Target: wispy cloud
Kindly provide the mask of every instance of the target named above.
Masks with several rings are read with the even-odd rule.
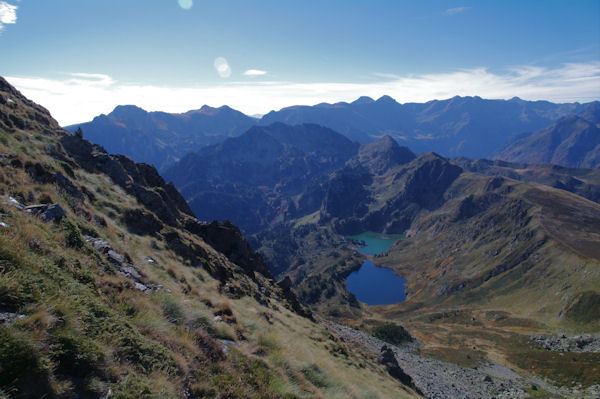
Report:
[[[466,11],[472,7],[456,7],[454,8],[446,9],[444,13],[447,15],[453,15],[465,12]]]
[[[267,74],[267,71],[255,69],[250,69],[243,72],[243,75],[248,76],[263,76]]]
[[[589,101],[600,99],[600,62],[585,63],[571,63],[552,68],[527,65],[510,68],[502,72],[493,72],[486,68],[465,69],[433,74],[399,76],[391,74],[380,74],[377,81],[366,83],[329,82],[307,83],[272,81],[232,82],[217,85],[186,88],[131,84],[119,82],[106,75],[76,73],[62,79],[48,79],[36,77],[7,77],[8,81],[33,100],[49,108],[55,118],[64,125],[90,120],[99,113],[108,113],[118,104],[135,104],[150,111],[184,112],[207,104],[215,106],[226,104],[250,115],[266,113],[270,110],[298,104],[315,104],[323,102],[352,101],[363,95],[377,98],[385,94],[390,95],[400,102],[419,102],[461,96],[480,96],[485,98],[506,99],[517,96],[527,100],[547,100],[556,102]]]
[[[0,1],[0,33],[4,28],[4,24],[12,24],[16,23],[17,19],[17,15],[16,11],[18,7],[3,1]]]

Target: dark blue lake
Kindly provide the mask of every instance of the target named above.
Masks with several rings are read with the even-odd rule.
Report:
[[[359,270],[350,274],[347,279],[347,289],[356,296],[358,300],[369,305],[380,305],[391,304],[402,302],[406,299],[405,289],[405,284],[407,280],[396,275],[392,269],[376,267],[371,260],[366,260]],[[359,249],[359,251],[368,255],[374,255],[388,250],[396,239],[400,238],[400,235],[387,236],[375,233],[364,233],[360,235],[348,237],[352,239],[365,242],[365,246]]]

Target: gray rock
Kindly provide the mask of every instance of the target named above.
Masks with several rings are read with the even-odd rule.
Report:
[[[0,325],[7,324],[9,324],[17,320],[24,318],[26,316],[21,314],[9,312],[0,312]]]
[[[5,196],[4,202],[5,204],[16,208],[20,210],[24,210],[25,208],[24,206],[11,196],[7,196],[6,198]]]
[[[47,204],[35,204],[37,205],[32,205],[24,207],[25,212],[35,215],[38,215],[43,213],[48,209],[49,205]]]
[[[124,262],[124,258],[119,254],[113,250],[111,249],[110,249],[107,254],[107,256],[111,261],[120,265],[121,264]]]
[[[60,220],[65,217],[66,217],[66,214],[62,208],[59,204],[55,203],[56,204],[49,205],[46,210],[42,215],[42,219],[45,221],[56,221]]]

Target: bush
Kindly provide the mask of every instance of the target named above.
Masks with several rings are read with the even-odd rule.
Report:
[[[73,222],[68,219],[63,219],[62,224],[63,224],[63,228],[66,234],[65,240],[68,247],[77,248],[81,248],[84,244],[84,240],[81,233],[80,229]]]
[[[393,345],[400,345],[414,340],[407,330],[400,326],[393,323],[386,323],[381,325],[377,326],[372,329],[371,334],[372,335],[377,338]]]
[[[179,325],[183,323],[185,318],[184,311],[181,305],[174,301],[169,298],[164,301],[161,305],[162,310],[163,314],[168,321],[173,324]]]
[[[8,328],[0,327],[0,386],[11,392],[15,393],[14,397],[41,397],[50,392],[48,370],[49,368],[48,363],[40,358],[38,352],[28,341],[25,337],[19,336],[11,332]]]

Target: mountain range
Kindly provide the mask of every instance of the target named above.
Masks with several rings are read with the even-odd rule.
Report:
[[[65,127],[72,132],[81,127],[87,139],[102,146],[111,153],[124,154],[139,162],[151,163],[160,170],[171,164],[189,152],[197,150],[204,146],[222,141],[227,137],[238,136],[258,121],[226,106],[215,108],[204,106],[199,109],[180,114],[160,112],[148,112],[134,105],[116,106],[110,114],[97,116],[90,122]]]
[[[294,106],[271,112],[258,119],[247,116],[228,107],[214,108],[205,106],[198,110],[180,114],[171,114],[160,112],[147,112],[135,106],[120,106],[108,115],[100,115],[90,122],[66,127],[73,132],[81,126],[86,138],[105,147],[109,152],[126,154],[137,161],[151,163],[162,171],[188,153],[198,150],[204,146],[221,142],[227,137],[238,136],[254,125],[268,126],[276,122],[294,125],[307,123],[322,125],[344,135],[355,142],[364,143],[389,135],[417,153],[434,152],[450,157],[463,156],[474,158],[491,158],[511,142],[513,138],[545,128],[564,116],[583,112],[585,105],[576,103],[556,104],[544,101],[526,101],[516,98],[509,100],[489,100],[478,97],[455,97],[445,100],[436,100],[425,103],[412,103],[400,104],[387,95],[375,100],[364,96],[351,103],[340,102],[333,104],[324,103],[313,106]]]
[[[510,161],[528,163],[548,163],[575,168],[587,168],[600,169],[600,102],[594,102],[586,107],[584,111],[578,114],[565,116],[553,124],[537,132],[515,140],[497,155],[495,158]]]

